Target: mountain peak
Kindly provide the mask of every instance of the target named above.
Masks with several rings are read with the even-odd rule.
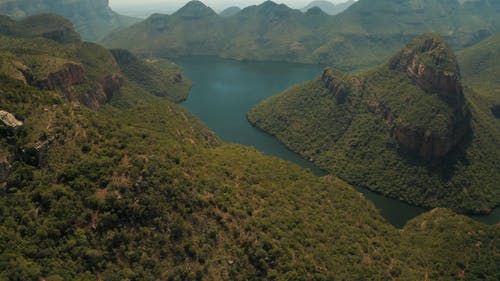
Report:
[[[431,33],[426,33],[416,38],[407,45],[395,56],[389,61],[389,68],[403,72],[406,72],[416,85],[426,92],[431,93],[436,93],[450,103],[455,103],[457,99],[462,99],[463,95],[463,91],[461,83],[460,72],[457,60],[451,48],[439,34]]]
[[[209,7],[200,1],[195,0],[191,0],[193,1],[190,1],[184,6],[172,15],[174,15],[179,16],[185,19],[190,20],[194,20],[206,17],[215,16],[217,15],[215,11],[214,11]]]

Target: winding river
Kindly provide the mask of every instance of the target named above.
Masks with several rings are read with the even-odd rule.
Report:
[[[251,108],[264,99],[282,91],[292,85],[309,80],[321,74],[324,66],[274,62],[241,62],[210,57],[188,57],[173,60],[184,68],[184,75],[194,83],[188,99],[182,104],[193,113],[225,141],[251,146],[268,155],[279,157],[295,163],[310,170],[319,176],[324,173],[299,155],[289,150],[275,138],[251,126],[246,119],[246,114]],[[396,227],[402,227],[409,220],[422,213],[426,210],[389,198],[362,188],[356,188],[368,199],[372,201],[386,219]],[[496,208],[494,212],[488,216],[472,217],[476,220],[491,224],[497,223],[500,219],[500,208]]]

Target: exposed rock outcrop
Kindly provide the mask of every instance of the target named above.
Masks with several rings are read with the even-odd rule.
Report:
[[[334,70],[328,67],[323,73],[322,78],[323,83],[324,82],[325,86],[335,98],[339,104],[344,102],[351,90],[350,84],[347,79],[346,75],[340,72]]]
[[[19,129],[23,126],[23,122],[16,119],[16,117],[10,113],[6,111],[2,110],[0,110],[0,128],[3,127],[8,134],[14,135],[18,133]]]
[[[34,85],[42,89],[62,91],[66,100],[70,102],[78,102],[94,109],[98,108],[110,100],[116,92],[120,89],[123,84],[123,77],[118,73],[111,73],[106,75],[96,82],[90,81],[86,76],[85,69],[81,65],[73,63],[65,63],[61,70],[49,74],[47,78],[39,81],[35,81]],[[85,83],[90,85],[84,91],[80,90],[75,90],[74,86],[83,84]]]
[[[382,114],[384,118],[393,124],[393,136],[396,141],[405,147],[418,154],[424,159],[439,158],[448,154],[455,146],[461,142],[470,130],[470,112],[465,101],[458,63],[452,51],[443,38],[435,34],[426,34],[417,38],[399,52],[396,56],[392,58],[389,64],[390,69],[406,73],[413,83],[427,94],[436,95],[446,102],[452,108],[453,118],[443,131],[434,131],[428,128],[416,126],[407,120],[398,120],[394,122],[397,118],[391,111],[391,109],[381,106],[376,102],[367,107],[370,111]]]
[[[41,88],[53,90],[60,90],[64,92],[71,92],[70,87],[76,85],[84,83],[85,79],[85,72],[82,66],[74,63],[66,63],[60,71],[55,72],[48,75],[47,79],[37,82]]]
[[[433,34],[424,34],[413,41],[399,52],[389,63],[389,68],[407,73],[407,74],[417,86],[426,92],[432,94],[437,94],[446,101],[453,105],[464,101],[459,68],[456,58],[448,44],[439,35]]]
[[[117,73],[113,73],[113,74],[106,75],[102,80],[100,84],[101,84],[103,92],[104,92],[106,97],[105,102],[109,101],[113,96],[119,90],[123,84],[123,77]]]

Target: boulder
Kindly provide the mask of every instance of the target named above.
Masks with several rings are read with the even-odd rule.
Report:
[[[0,110],[0,122],[1,120],[0,126],[4,127],[8,134],[15,135],[17,134],[20,129],[23,125],[22,121],[17,120],[15,116],[8,112],[3,110]]]

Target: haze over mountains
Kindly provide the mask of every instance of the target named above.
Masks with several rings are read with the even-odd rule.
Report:
[[[120,15],[114,12],[108,5],[108,0],[93,0],[85,1],[63,0],[2,0],[0,3],[0,13],[18,19],[39,13],[55,13],[66,17],[71,20],[84,39],[94,41],[101,39],[111,31],[117,28],[127,26],[138,21],[137,19]]]
[[[268,1],[256,6],[247,7],[235,16],[227,18],[219,16],[211,9],[198,1],[192,1],[171,15],[154,15],[142,22],[123,30],[115,32],[102,41],[105,46],[112,47],[122,46],[136,53],[150,52],[162,56],[211,55],[242,60],[273,60],[328,64],[344,70],[356,69],[381,63],[406,42],[423,32],[434,31],[443,35],[455,48],[459,49],[476,43],[497,31],[500,25],[500,21],[497,16],[500,10],[500,2],[482,0],[460,4],[457,0],[418,1],[362,0],[357,2],[344,12],[336,16],[329,16],[317,8],[305,13]]]
[[[313,1],[303,8],[301,10],[302,12],[306,12],[310,9],[314,7],[318,7],[319,8],[324,12],[330,15],[336,15],[344,11],[348,8],[353,4],[355,3],[355,0],[350,0],[343,3],[341,3],[335,4],[330,1],[320,0],[315,0],[317,1]]]

